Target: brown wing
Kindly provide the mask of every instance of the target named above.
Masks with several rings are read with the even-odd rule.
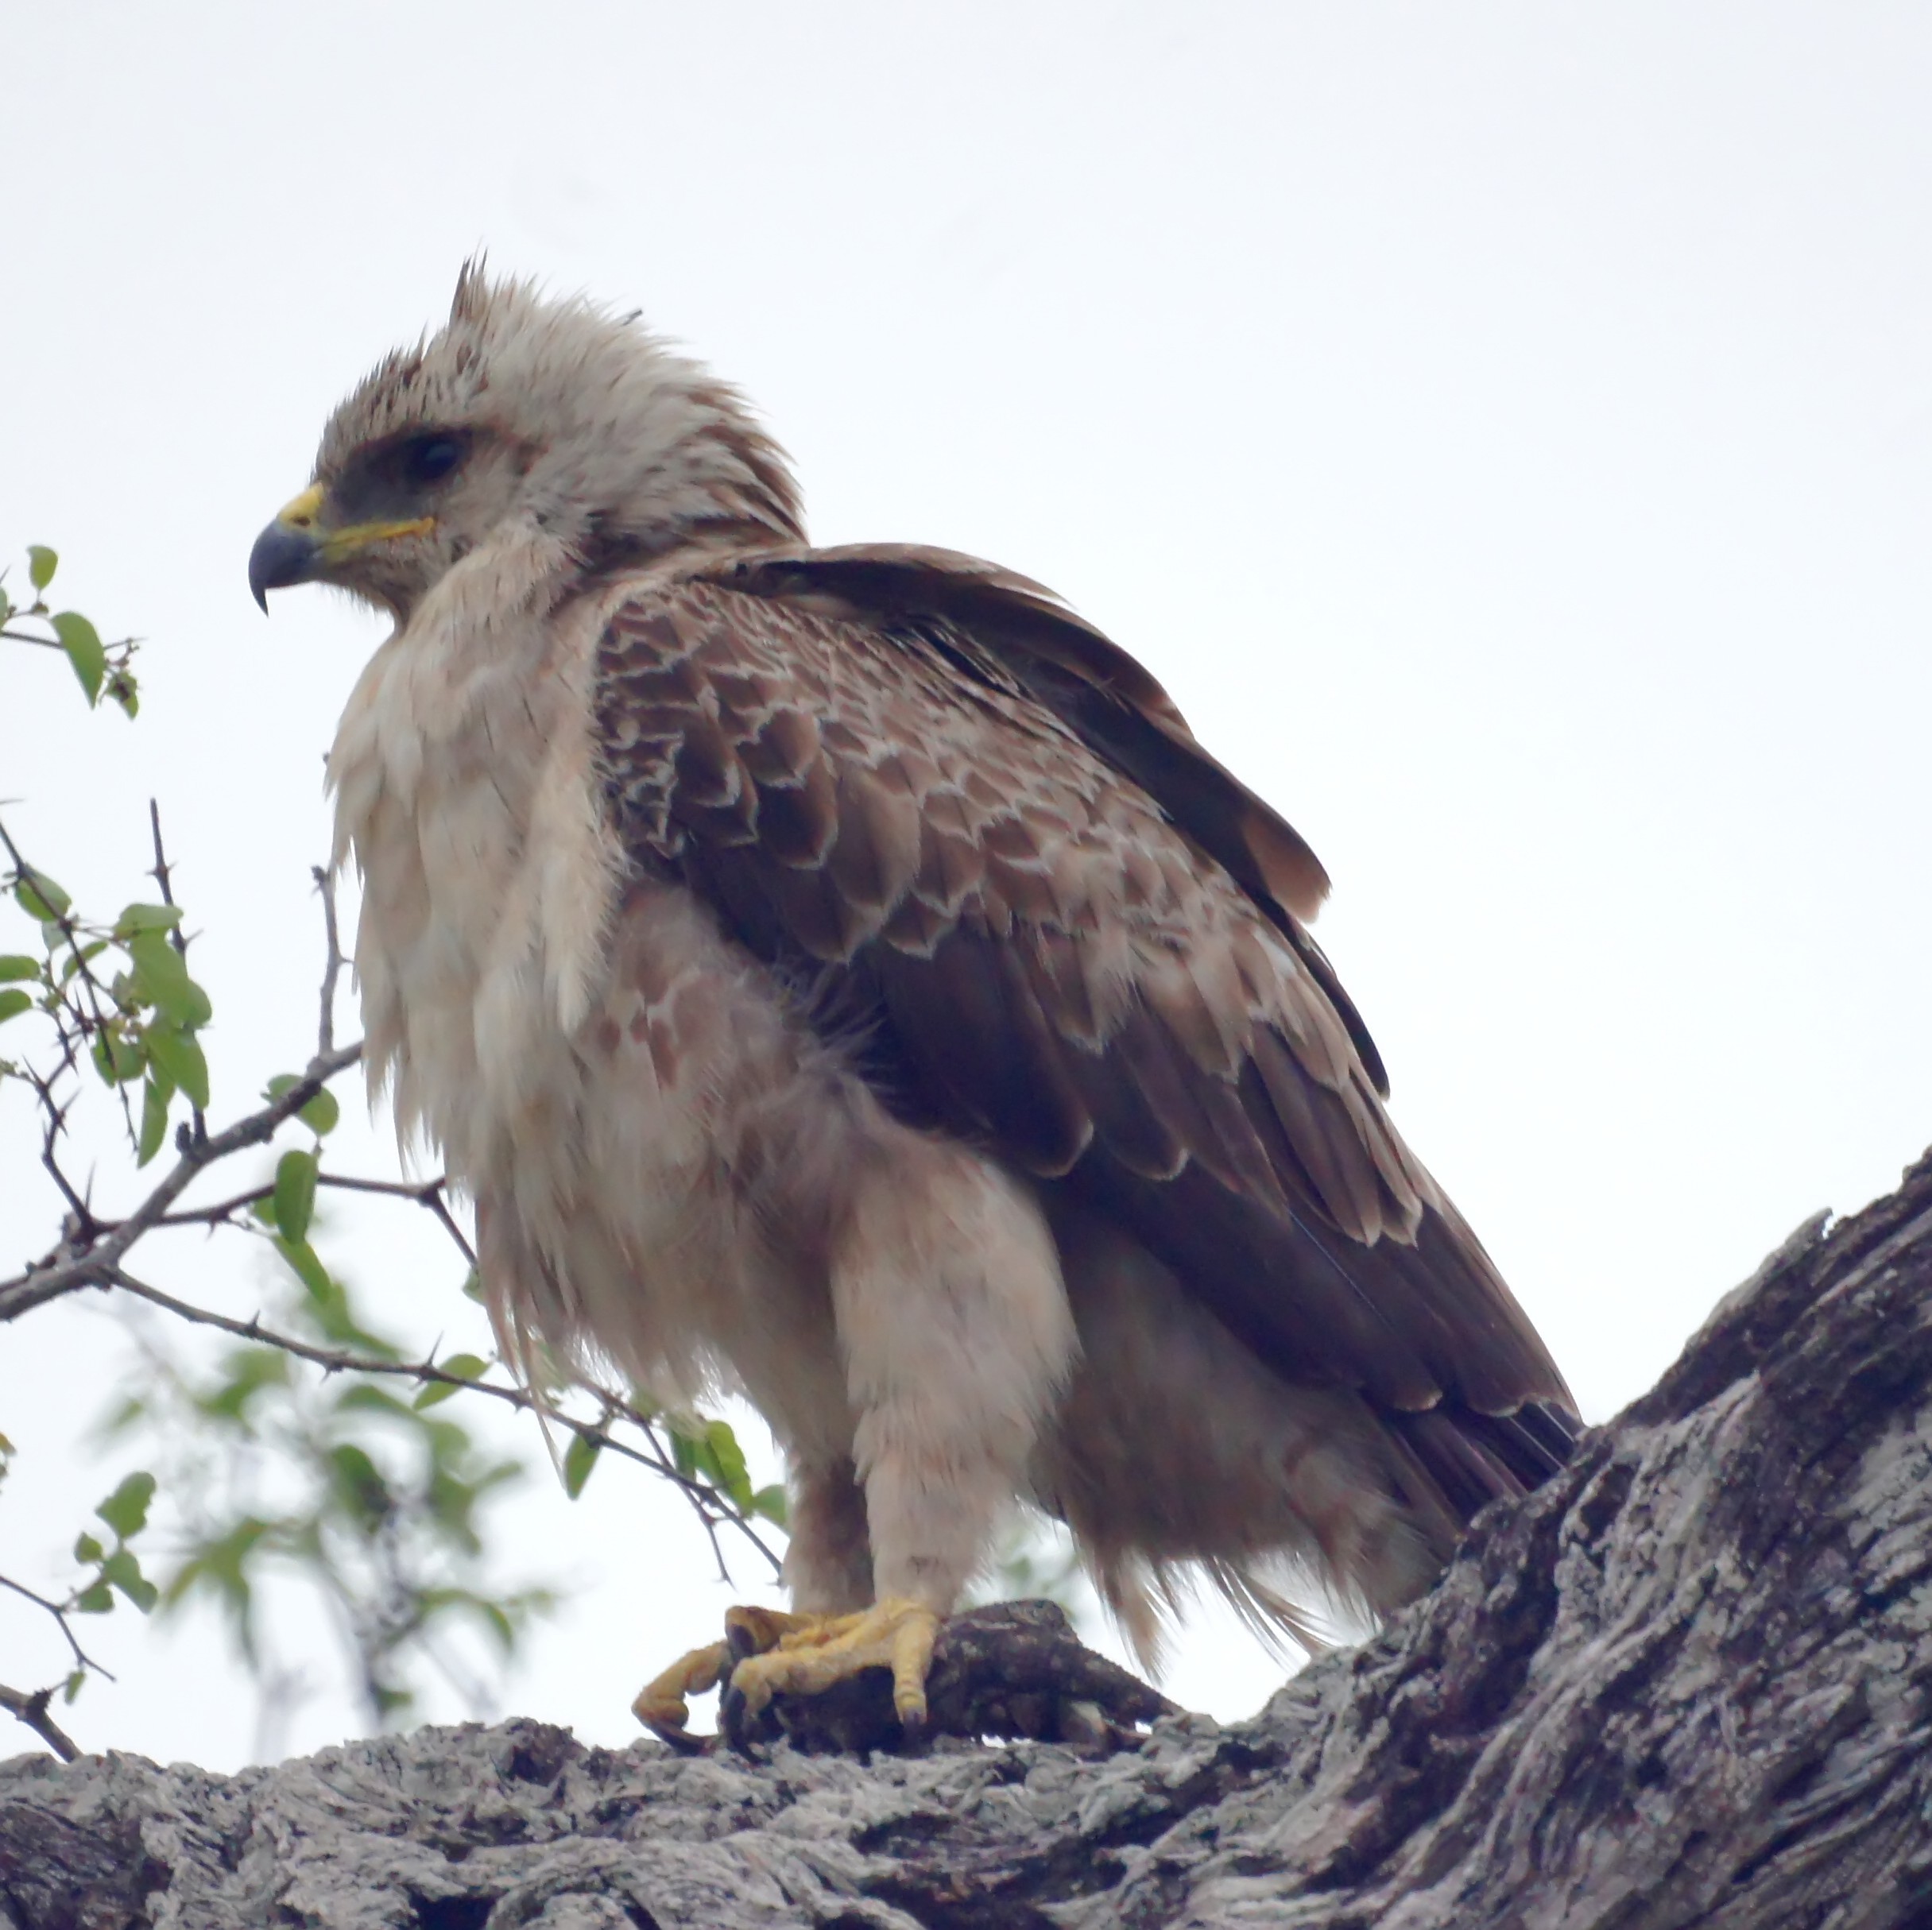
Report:
[[[1294,945],[1342,1017],[1377,1090],[1386,1097],[1389,1087],[1378,1050],[1322,952],[1306,930],[1330,889],[1326,872],[1304,839],[1200,745],[1167,691],[1143,666],[1032,580],[957,552],[903,544],[767,553],[734,564],[718,578],[749,594],[796,601],[923,634],[967,672],[1024,689],[1040,700],[1107,762],[1140,783],[1168,816],[1221,864]]]
[[[617,613],[602,643],[599,702],[611,802],[622,836],[641,859],[676,868],[761,956],[790,969],[901,1113],[976,1137],[1047,1183],[1067,1185],[1125,1222],[1234,1332],[1290,1378],[1359,1386],[1381,1406],[1463,1511],[1561,1459],[1570,1397],[1542,1346],[1476,1240],[1388,1121],[1353,1014],[1290,911],[1321,879],[1311,853],[1198,748],[1154,680],[1029,584],[945,556],[806,552],[658,584]]]

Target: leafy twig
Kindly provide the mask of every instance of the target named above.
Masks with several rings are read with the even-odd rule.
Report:
[[[90,1657],[83,1650],[74,1634],[69,1619],[72,1601],[64,1603],[54,1602],[5,1575],[0,1575],[0,1585],[45,1611],[56,1621],[70,1649],[76,1666],[99,1674],[107,1680],[113,1680],[112,1673]]]
[[[319,1367],[327,1373],[350,1372],[407,1379],[424,1385],[441,1385],[485,1395],[516,1410],[536,1414],[598,1449],[610,1449],[671,1481],[693,1506],[717,1550],[716,1529],[725,1523],[739,1530],[778,1574],[782,1560],[740,1510],[722,1505],[724,1498],[713,1484],[684,1473],[664,1448],[650,1418],[606,1389],[590,1389],[606,1410],[602,1421],[587,1421],[568,1414],[529,1388],[489,1383],[447,1371],[430,1360],[399,1362],[318,1345],[263,1326],[257,1317],[245,1321],[185,1302],[115,1267],[105,1282],[192,1324],[213,1327],[252,1344],[271,1347]],[[640,1448],[609,1431],[611,1421],[626,1419],[641,1433],[646,1445]]]

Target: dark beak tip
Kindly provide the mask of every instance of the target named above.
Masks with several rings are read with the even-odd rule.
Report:
[[[268,590],[292,586],[308,579],[314,573],[319,547],[312,534],[277,521],[264,528],[251,550],[248,566],[248,584],[256,601],[266,614]]]

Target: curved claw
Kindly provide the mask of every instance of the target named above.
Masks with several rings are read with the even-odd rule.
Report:
[[[734,1659],[727,1642],[718,1642],[688,1652],[647,1684],[634,1700],[632,1710],[640,1721],[674,1750],[683,1754],[703,1753],[708,1739],[692,1735],[688,1729],[689,1710],[687,1696],[715,1688]]]

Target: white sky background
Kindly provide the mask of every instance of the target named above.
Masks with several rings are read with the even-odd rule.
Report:
[[[319,760],[374,629],[339,600],[285,593],[265,624],[244,583],[255,531],[303,482],[327,411],[377,354],[440,315],[465,253],[645,312],[747,389],[798,462],[817,540],[920,539],[991,555],[1051,583],[1163,677],[1206,741],[1311,839],[1338,888],[1319,931],[1392,1067],[1397,1119],[1473,1221],[1568,1371],[1588,1418],[1602,1418],[1652,1382],[1719,1294],[1816,1207],[1857,1207],[1932,1139],[1928,617],[1932,617],[1932,14],[1917,6],[213,6],[161,10],[69,3],[9,14],[6,294],[0,300],[0,553],[58,544],[62,601],[147,639],[141,721],[86,715],[57,659],[0,657],[0,789],[17,835],[87,904],[141,896],[146,798],[160,797],[215,1004],[217,1112],[306,1054],[319,945],[305,868],[327,849]],[[541,1481],[502,1514],[509,1572],[564,1571],[582,1585],[512,1688],[511,1706],[621,1742],[637,1682],[714,1623],[726,1595],[674,1503],[606,1464],[575,1510]],[[0,1333],[0,1422],[22,1455],[0,1507],[0,1568],[47,1576],[118,1468],[74,1450],[120,1359],[101,1313],[73,1306]],[[88,1630],[122,1677],[72,1712],[80,1741],[231,1766],[252,1748],[252,1698],[212,1622],[160,1644],[126,1612]],[[358,1243],[351,1270],[423,1336],[468,1334],[455,1266],[416,1228]],[[1171,1691],[1226,1715],[1258,1706],[1275,1674],[1248,1638],[1206,1619],[1179,1645]],[[0,1121],[0,1253],[45,1247],[52,1198],[22,1173],[20,1108]],[[29,1687],[60,1666],[46,1630],[0,1607],[0,1677]],[[279,1739],[305,1750],[343,1734],[349,1705],[326,1692]],[[211,1282],[188,1252],[162,1275],[247,1310],[246,1276]]]

